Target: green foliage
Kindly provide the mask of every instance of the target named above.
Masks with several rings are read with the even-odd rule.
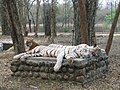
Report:
[[[109,23],[113,21],[115,14],[115,10],[113,10],[113,11],[105,16],[105,22],[109,24]]]
[[[104,22],[103,26],[105,30],[108,30],[110,28],[110,24],[111,25],[113,20],[116,13],[116,10],[115,9],[111,9],[113,10],[108,14],[105,16],[104,20],[103,24]],[[118,28],[119,27],[116,27],[116,32]],[[119,17],[119,19],[120,19],[120,18]]]
[[[64,27],[64,32],[68,32],[70,30],[66,27]]]

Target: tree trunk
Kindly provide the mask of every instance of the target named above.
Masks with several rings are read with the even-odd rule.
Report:
[[[39,12],[40,4],[41,0],[37,0],[37,4],[36,11],[37,9],[36,14],[36,22],[35,33],[35,37],[39,36],[37,34],[39,26]]]
[[[7,19],[6,20],[5,15],[4,11],[5,11],[4,7],[4,3],[0,5],[2,6],[0,7],[1,9],[1,25],[2,31],[2,35],[10,35],[11,33],[8,26]]]
[[[50,6],[48,2],[47,3],[43,0],[43,12],[44,16],[43,14],[44,18],[43,21],[43,25],[45,33],[45,36],[51,36],[51,19],[50,15],[51,17],[50,10]]]
[[[29,0],[24,0],[25,7],[26,13],[26,19],[28,20],[29,26],[29,30],[27,27],[28,32],[32,32],[31,25],[30,13]]]
[[[24,36],[27,36],[28,34],[28,29],[26,28],[27,16],[26,18],[27,14],[27,13],[26,9],[27,11],[24,0],[19,0],[21,1],[18,0],[17,3],[18,13],[21,25],[21,28],[24,34]]]
[[[52,0],[51,3],[51,38],[50,42],[53,43],[54,43],[54,37],[56,37],[56,4],[57,0]]]
[[[21,27],[18,14],[16,3],[16,0],[3,0],[3,2],[5,6],[4,5],[5,12],[4,12],[6,16],[9,27],[9,28],[11,31],[11,35],[14,47],[15,51],[16,55],[17,54],[21,53],[25,51],[24,42],[24,40],[21,29],[20,25]]]
[[[5,14],[4,16],[2,15],[0,16],[2,16],[1,20],[1,25],[2,31],[2,35],[10,35],[11,33],[9,29],[8,24],[5,17],[4,18]],[[4,13],[0,13],[2,14]]]
[[[109,36],[105,50],[107,55],[108,55],[111,47],[114,33],[115,29],[118,19],[120,12],[120,3],[119,1],[118,7],[116,11],[116,13],[112,24]]]
[[[27,18],[28,18],[29,27],[29,31],[32,32],[31,25],[31,20],[29,16],[29,14]]]
[[[86,12],[85,1],[83,0],[78,0],[80,11],[80,33],[81,39],[81,43],[86,44],[90,43],[88,41],[88,26]]]
[[[29,14],[27,10],[26,6],[24,6],[23,9],[23,22],[22,20],[23,26],[24,36],[28,36],[28,32],[29,32],[28,28],[26,27],[27,21],[27,17]],[[23,1],[23,5],[26,5],[25,4],[24,0]]]
[[[74,35],[73,40],[73,45],[77,45],[81,43],[80,36],[80,14],[79,16],[80,11],[78,5],[78,0],[72,0],[73,4],[74,12],[74,26],[73,37]]]
[[[98,2],[98,0],[89,0],[91,1],[86,0],[86,9],[87,15],[88,29],[88,35],[89,41],[89,45],[93,45],[97,43],[96,42],[95,30],[94,25],[95,27],[95,19],[96,13]]]

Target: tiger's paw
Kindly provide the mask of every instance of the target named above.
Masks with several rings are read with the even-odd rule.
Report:
[[[15,60],[17,60],[21,58],[22,55],[23,57],[24,53],[22,53],[17,55],[16,55],[12,58]]]
[[[26,59],[23,55],[20,59],[21,61],[25,61],[27,58]]]
[[[15,60],[19,59],[21,57],[17,55],[16,55],[12,58]]]
[[[60,67],[61,66],[55,65],[54,67],[54,71],[57,72],[59,71]]]
[[[20,60],[24,60],[22,61],[26,60],[28,60],[26,59],[30,56],[26,54],[26,55],[21,56],[20,59]]]
[[[72,64],[73,63],[73,59],[71,57],[67,59],[68,64]]]

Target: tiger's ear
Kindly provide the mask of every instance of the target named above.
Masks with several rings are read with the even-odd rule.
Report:
[[[94,46],[94,49],[97,45],[98,44],[94,44],[93,48]]]

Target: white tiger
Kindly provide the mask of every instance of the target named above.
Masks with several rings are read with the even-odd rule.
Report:
[[[89,46],[86,44],[82,44],[75,46],[66,46],[54,44],[50,44],[49,46],[38,46],[31,50],[27,52],[19,54],[14,56],[13,59],[24,59],[24,60],[28,58],[29,57],[42,57],[40,56],[44,57],[48,56],[46,57],[56,57],[57,59],[57,61],[54,67],[54,71],[56,72],[59,71],[59,70],[61,67],[64,56],[70,65],[72,63],[74,58],[90,58],[90,57],[99,55],[100,48],[95,46]]]

